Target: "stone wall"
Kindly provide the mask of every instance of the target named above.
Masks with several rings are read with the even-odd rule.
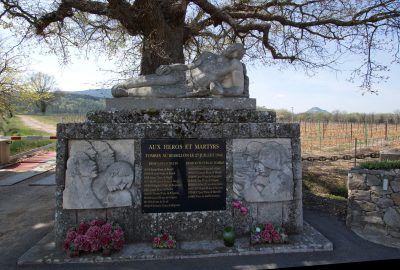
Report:
[[[55,231],[57,245],[61,243],[68,228],[84,219],[101,218],[117,221],[123,226],[128,241],[149,241],[161,229],[166,229],[180,240],[220,239],[224,226],[234,224],[237,228],[239,234],[248,232],[251,223],[272,222],[283,225],[289,233],[300,233],[303,227],[302,204],[301,158],[300,153],[299,124],[275,124],[275,114],[271,112],[260,112],[252,110],[178,110],[171,111],[135,111],[97,112],[88,114],[88,122],[79,124],[57,124],[57,160],[56,179],[57,183]],[[167,139],[165,138],[204,139],[223,139],[226,143],[226,210],[208,211],[153,213],[142,213],[140,191],[142,187],[141,140],[146,139]],[[88,186],[93,194],[74,195],[75,191],[68,186],[73,182],[74,189],[79,183],[79,179],[95,177],[100,181],[111,178],[118,173],[127,177],[125,181],[112,181],[113,185],[109,188],[125,194],[132,194],[132,199],[115,200],[100,188],[93,185]],[[252,179],[250,184],[243,186],[243,178],[255,173],[246,171],[244,161],[245,156],[251,167],[256,167],[256,160],[271,169],[273,183],[257,183],[265,174],[262,168]],[[231,203],[235,199],[240,199],[250,209],[250,215],[244,217],[233,209]],[[96,204],[78,201],[84,196],[97,197]],[[250,196],[249,192],[253,188],[258,192],[258,196]],[[259,150],[254,150],[256,144]],[[111,168],[110,164],[117,164]],[[64,197],[74,198],[69,200]]]
[[[400,169],[386,171],[382,170],[352,169],[348,176],[348,206],[346,223],[354,231],[361,236],[374,242],[396,247],[400,247]]]

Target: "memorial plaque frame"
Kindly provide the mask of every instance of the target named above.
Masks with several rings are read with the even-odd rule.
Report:
[[[226,210],[226,139],[181,139],[173,138],[171,139],[141,139],[142,171],[142,213],[207,211]]]

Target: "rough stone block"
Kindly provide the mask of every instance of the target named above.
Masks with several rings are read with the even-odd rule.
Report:
[[[182,213],[179,225],[179,238],[178,240],[182,239],[187,241],[192,240],[213,239],[214,235],[214,231],[215,216],[209,211],[203,211],[199,212]],[[177,222],[169,224],[172,226],[176,226]]]
[[[374,224],[366,224],[364,228],[363,232],[368,234],[372,234],[377,235],[375,234],[387,235],[387,231],[385,226],[384,225]]]
[[[362,210],[367,211],[374,211],[376,209],[376,205],[374,203],[363,201],[355,201],[360,207]]]
[[[296,137],[296,138],[300,137],[300,125],[298,124],[291,124],[281,123],[277,123],[276,126],[276,136],[280,138],[292,138]]]
[[[379,198],[376,203],[377,206],[381,208],[387,208],[393,206],[394,204],[392,200],[388,198]]]
[[[153,213],[147,214],[141,213],[141,209],[134,209],[134,213],[133,220],[135,221],[133,229],[134,237],[133,237],[135,241],[141,241],[150,243],[155,235],[159,232],[158,221],[157,217],[157,213]]]
[[[223,238],[222,237],[222,235],[224,227],[228,226],[232,226],[234,224],[233,220],[232,209],[227,207],[227,211],[217,211],[213,212],[214,218],[214,224],[213,233],[214,231],[213,238],[214,240]]]
[[[366,222],[367,223],[373,223],[380,224],[384,224],[383,220],[382,219],[379,215],[373,215],[369,216],[366,216],[362,217],[362,221]]]
[[[283,203],[281,202],[275,202],[271,203],[257,203],[257,223],[274,223],[272,224],[282,225],[283,220],[282,213]]]
[[[390,188],[389,187],[387,191],[385,191],[383,190],[382,186],[371,186],[370,188],[371,192],[377,194],[379,196],[383,196],[387,194],[391,194],[392,192]]]
[[[361,211],[350,209],[348,209],[347,214],[346,224],[349,226],[361,226],[361,221],[362,223],[361,216]]]
[[[399,229],[400,227],[400,214],[395,208],[391,207],[389,207],[385,213],[383,219],[386,224],[391,227]]]
[[[55,223],[54,229],[56,238],[55,241],[57,246],[61,248],[66,234],[67,230],[73,226],[77,225],[78,221],[77,220],[77,215],[76,210],[64,210],[60,208],[56,208],[55,215],[56,222]]]
[[[394,193],[395,192],[400,192],[400,180],[398,177],[397,179],[390,182],[390,185]]]
[[[256,100],[252,98],[229,97],[219,98],[160,98],[150,97],[146,98],[136,97],[125,97],[121,98],[106,98],[106,110],[145,110],[150,108],[159,110],[162,109],[167,109],[169,110],[179,108],[192,110],[207,109],[221,109],[230,110],[249,109],[256,110]]]
[[[390,235],[396,238],[400,238],[400,231],[396,230],[389,229],[388,231],[389,235]]]
[[[381,180],[375,175],[368,175],[367,178],[367,185],[370,186],[377,186],[381,185]]]
[[[237,235],[248,235],[251,229],[252,225],[254,225],[259,222],[258,221],[258,213],[259,215],[258,209],[260,204],[258,203],[250,203],[242,202],[242,205],[248,208],[248,213],[245,217],[238,209],[232,209],[233,215],[233,225],[235,229]]]
[[[369,201],[371,197],[370,192],[371,191],[358,190],[354,190],[351,192],[351,196],[353,196],[355,200],[364,201]]]
[[[91,209],[85,210],[79,209],[81,210],[77,210],[77,219],[78,223],[82,221],[89,221],[95,219],[102,219],[106,220],[107,218],[106,209]]]
[[[356,174],[352,173],[354,174],[349,174],[347,186],[348,190],[365,190],[367,189],[367,185],[365,184],[365,180],[366,176],[364,175]]]
[[[286,229],[288,233],[301,233],[303,230],[303,213],[302,200],[300,199],[298,200],[297,200],[282,202],[282,226]]]
[[[400,193],[393,193],[392,195],[391,193],[391,198],[396,206],[400,206]]]
[[[123,207],[119,208],[112,208],[106,209],[106,214],[107,220],[116,222],[117,223],[121,226],[124,231],[124,233],[125,241],[130,242],[134,241],[135,240],[134,233],[134,228],[135,224],[134,217],[134,211],[133,207]]]
[[[251,123],[250,126],[250,131],[251,137],[255,138],[259,137],[266,138],[272,138],[276,137],[276,128],[274,123]]]

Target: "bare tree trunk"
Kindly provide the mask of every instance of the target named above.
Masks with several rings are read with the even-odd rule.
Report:
[[[141,75],[154,73],[157,68],[161,65],[166,65],[174,63],[184,63],[183,47],[184,33],[184,22],[187,4],[187,0],[161,0],[157,1],[146,1],[144,9],[145,13],[145,17],[143,23],[143,41],[141,65]]]

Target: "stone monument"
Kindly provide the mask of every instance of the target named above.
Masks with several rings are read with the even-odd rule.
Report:
[[[290,233],[300,233],[303,227],[302,206],[302,189],[299,124],[276,123],[275,112],[256,111],[256,100],[249,98],[248,81],[244,64],[240,60],[245,52],[241,44],[233,44],[221,54],[205,52],[193,63],[187,65],[177,64],[159,67],[155,74],[130,79],[113,87],[112,92],[114,97],[106,101],[107,111],[89,112],[85,123],[73,124],[57,124],[57,199],[55,229],[57,244],[61,244],[67,229],[84,219],[99,218],[113,220],[122,225],[128,242],[150,242],[153,236],[161,230],[166,230],[175,236],[178,241],[193,240],[221,239],[224,226],[234,224],[238,234],[248,234],[252,224],[270,222],[281,225]],[[245,218],[238,216],[232,206],[232,200],[241,200],[249,209],[249,215]]]

